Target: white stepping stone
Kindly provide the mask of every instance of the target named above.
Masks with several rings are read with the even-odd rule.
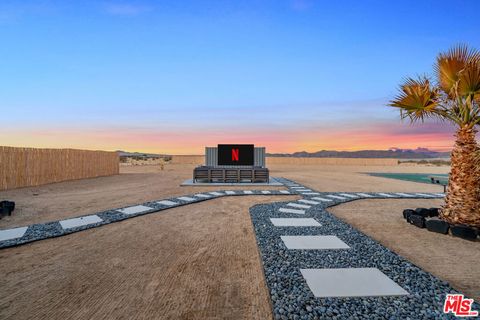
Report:
[[[281,227],[294,227],[299,226],[297,227],[312,226],[321,226],[321,224],[316,220],[312,218],[270,218],[271,221],[274,226]]]
[[[204,198],[210,198],[211,196],[210,195],[202,194],[198,194],[194,195],[195,197]]]
[[[326,236],[281,236],[282,240],[288,249],[303,249],[312,250],[319,249],[323,250],[332,249],[349,249],[350,247],[340,239],[335,236],[328,235]]]
[[[303,214],[305,214],[305,211],[303,210],[295,209],[285,208],[281,208],[280,207],[279,212],[286,213]]]
[[[286,205],[292,207],[296,208],[305,209],[309,209],[311,206],[310,205],[306,205],[294,203],[289,203]]]
[[[271,191],[265,190],[263,190],[262,193],[265,194],[271,194]]]
[[[82,217],[63,220],[59,221],[59,222],[63,229],[69,229],[73,228],[92,224],[104,221],[101,218],[96,215],[90,215]]]
[[[225,194],[218,192],[217,192],[209,192],[209,194],[216,196],[220,196]]]
[[[300,194],[307,195],[320,195],[320,193],[314,192],[308,192],[306,193],[302,193]]]
[[[343,197],[334,195],[325,195],[328,197],[336,199],[344,200],[347,198]]]
[[[358,198],[358,196],[356,195],[344,193],[341,193],[343,194],[339,194],[342,196],[352,198]]]
[[[290,192],[286,190],[279,190],[280,193],[285,194],[290,194]]]
[[[406,197],[415,197],[413,195],[405,193],[395,193],[395,194]]]
[[[319,202],[310,200],[301,199],[297,201],[299,202],[313,205],[316,205],[321,204]]]
[[[293,186],[290,188],[299,189],[303,189],[306,187],[298,186]]]
[[[372,197],[374,196],[364,193],[358,193],[356,194],[362,197]]]
[[[310,198],[312,199],[324,202],[332,202],[333,200],[320,197],[314,197]]]
[[[0,230],[0,241],[2,241],[20,238],[25,234],[28,228],[29,227],[20,227],[16,228],[8,229],[4,230]]]
[[[118,211],[125,214],[129,215],[144,212],[150,210],[154,209],[153,208],[141,205],[136,205],[138,206],[134,206],[121,209],[117,210]]]
[[[435,193],[435,195],[437,195],[441,197],[445,197],[445,194],[443,193]]]
[[[393,195],[385,193],[376,193],[379,195],[386,197],[391,197],[389,198],[395,197]]]
[[[189,202],[195,201],[197,199],[193,198],[184,196],[182,197],[178,197],[177,199],[182,201]]]
[[[435,195],[422,193],[416,193],[416,195],[428,197],[437,197]]]
[[[245,190],[244,192],[243,190],[244,194],[253,194],[253,191],[249,190]]]
[[[171,201],[167,200],[162,200],[164,201],[158,201],[155,203],[166,206],[171,206],[178,205],[178,203],[176,202]]]
[[[224,192],[228,195],[231,195],[236,194],[235,191],[226,191]]]
[[[337,269],[302,269],[300,270],[314,296],[323,298],[328,297],[356,297],[379,296],[387,296],[408,295],[408,292],[401,287],[376,268],[339,268]]]
[[[296,189],[296,191],[301,192],[310,192],[313,190],[309,189]]]

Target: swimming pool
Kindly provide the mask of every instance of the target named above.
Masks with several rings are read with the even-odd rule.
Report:
[[[417,173],[366,173],[372,176],[375,176],[389,178],[402,180],[415,182],[426,183],[431,184],[431,180],[430,177],[434,177],[439,180],[441,184],[446,184],[448,181],[448,174],[435,174],[427,173],[429,174]]]

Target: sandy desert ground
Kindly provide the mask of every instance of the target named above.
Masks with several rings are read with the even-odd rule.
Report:
[[[252,205],[262,202],[284,201],[295,196],[253,197],[223,198],[169,210],[161,214],[152,214],[59,238],[46,240],[0,251],[3,275],[0,279],[0,318],[28,319],[95,318],[161,318],[262,319],[271,318],[270,303],[248,210]],[[85,214],[173,196],[219,189],[223,187],[179,187],[180,182],[191,177],[193,165],[167,165],[163,171],[157,166],[123,167],[119,176],[88,179],[0,192],[0,197],[16,201],[18,206],[13,216],[0,219],[0,229]],[[431,233],[408,225],[401,218],[401,209],[409,207],[441,205],[441,200],[361,200],[329,209],[336,215],[409,260],[450,283],[476,299],[480,298],[480,270],[474,267],[480,258],[480,244]],[[368,176],[362,172],[402,172],[447,173],[447,167],[398,166],[394,167],[308,166],[277,165],[270,168],[273,176],[281,176],[295,180],[320,191],[356,191],[439,192],[443,189],[439,186]],[[257,189],[275,189],[268,186]]]
[[[284,200],[288,197],[247,197],[240,201],[236,198],[223,198],[166,211],[161,214],[153,214],[55,239],[50,239],[15,248],[0,251],[3,273],[0,282],[0,319],[25,319],[268,319],[272,317],[269,297],[264,280],[248,209],[252,205],[262,202]]]
[[[236,189],[245,189],[241,187],[181,187],[180,184],[191,177],[194,166],[169,164],[162,171],[159,166],[122,166],[120,175],[64,182],[35,187],[22,188],[6,191],[0,191],[0,198],[13,200],[18,204],[14,215],[0,219],[0,229],[8,228],[72,217],[149,201],[192,193],[217,190],[221,188]],[[311,165],[302,166],[284,165],[276,165],[270,168],[272,176],[282,176],[296,181],[321,191],[400,191],[439,192],[443,190],[441,186],[430,185],[369,176],[362,172],[411,172],[434,173],[448,173],[448,167],[392,166],[333,166]],[[281,189],[281,187],[259,187],[252,189]]]
[[[10,199],[17,202],[19,207],[15,209],[15,214],[10,217],[6,217],[0,220],[0,228],[19,226],[34,223],[44,222],[91,213],[109,209],[123,207],[148,201],[201,192],[218,190],[224,188],[233,190],[245,188],[241,187],[181,187],[180,184],[192,176],[193,166],[177,165],[167,165],[163,171],[157,166],[122,166],[120,175],[64,182],[35,187],[23,188],[0,192],[0,198]],[[256,187],[250,189],[283,189],[280,187]]]

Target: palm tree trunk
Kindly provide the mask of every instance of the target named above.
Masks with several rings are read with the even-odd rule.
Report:
[[[442,210],[441,218],[452,224],[463,224],[471,226],[480,227],[480,170],[477,165],[476,160],[476,155],[480,149],[475,139],[476,130],[468,127],[461,127],[456,134],[456,139],[451,158],[451,170],[447,189],[446,202]]]

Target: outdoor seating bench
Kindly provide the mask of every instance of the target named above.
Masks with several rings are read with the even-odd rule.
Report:
[[[193,174],[193,182],[201,181],[212,182],[238,182],[269,182],[269,171],[267,168],[259,167],[244,167],[240,168],[224,167],[220,167],[200,166],[195,168]]]

